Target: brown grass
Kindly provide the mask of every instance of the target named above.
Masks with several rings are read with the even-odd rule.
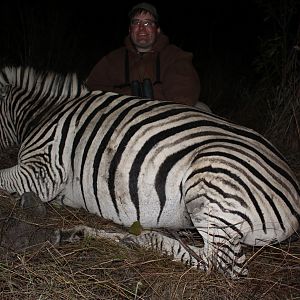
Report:
[[[237,280],[228,279],[221,274],[213,272],[209,274],[184,267],[178,263],[172,262],[170,257],[162,256],[157,253],[139,248],[129,248],[107,240],[87,238],[75,243],[68,243],[54,247],[49,241],[39,241],[31,240],[32,244],[38,243],[34,246],[27,246],[23,249],[7,249],[1,246],[0,257],[0,299],[147,299],[252,299],[300,299],[300,240],[293,243],[277,246],[269,246],[262,248],[245,247],[249,263],[249,275],[245,278]],[[42,229],[50,231],[59,228],[67,228],[82,224],[98,228],[119,228],[108,221],[87,213],[82,210],[78,210],[47,204],[47,218],[40,219],[27,216],[18,206],[18,200],[4,192],[0,192],[1,228],[2,237],[9,220],[14,220],[31,226],[33,236]],[[21,227],[14,227],[17,231]]]

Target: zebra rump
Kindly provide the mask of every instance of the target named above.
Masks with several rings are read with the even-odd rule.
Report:
[[[177,239],[149,229],[140,235],[123,238],[142,246],[152,247],[172,255],[175,259],[204,270],[216,269],[232,277],[247,275],[246,258],[242,251],[241,244],[260,246],[285,240],[299,229],[300,199],[299,184],[284,158],[272,144],[253,130],[233,124],[222,118],[195,108],[166,101],[157,101],[99,91],[89,92],[78,80],[74,73],[64,76],[51,72],[39,72],[29,67],[6,67],[1,70],[0,77],[1,96],[0,101],[0,148],[4,149],[12,145],[19,145],[18,164],[10,168],[0,170],[0,188],[16,193],[34,192],[44,203],[59,198],[64,204],[74,207],[83,207],[88,211],[128,227],[137,221],[145,228],[151,229],[160,228],[174,229],[195,228],[204,239],[204,247],[189,246],[185,248]]]

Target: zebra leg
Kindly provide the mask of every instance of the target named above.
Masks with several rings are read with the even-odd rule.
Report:
[[[186,245],[177,238],[170,237],[160,232],[156,231],[150,231],[144,230],[141,234],[137,236],[130,234],[125,237],[121,242],[127,244],[132,244],[140,246],[149,249],[157,251],[163,254],[166,254],[172,256],[174,261],[180,262],[187,266],[193,267],[199,269],[204,269],[205,267],[201,260],[201,248],[190,245]]]
[[[60,230],[60,243],[67,242],[75,242],[85,237],[102,238],[108,239],[128,246],[139,246],[144,248],[158,251],[158,252],[172,256],[174,261],[178,261],[188,266],[194,267],[198,269],[204,269],[204,266],[199,259],[201,255],[200,253],[201,249],[191,245],[185,245],[178,239],[170,237],[156,231],[145,230],[138,236],[124,232],[120,232],[104,230],[100,230],[83,225],[80,225],[73,228]]]
[[[187,204],[187,208],[194,226],[195,226],[202,237],[204,241],[204,246],[202,254],[202,259],[206,266],[206,270],[216,269],[232,278],[236,278],[247,275],[248,271],[245,267],[246,258],[242,250],[240,242],[241,236],[236,226],[239,222],[238,221],[230,224],[224,217],[218,217],[220,216],[224,216],[224,212],[220,212],[218,208],[212,208],[208,201],[205,205],[201,199],[195,199]],[[197,205],[197,203],[201,203],[201,205]]]
[[[217,229],[208,229],[207,232],[201,230],[201,234],[204,240],[203,258],[202,258],[205,262],[208,270],[212,269],[216,269],[224,274],[228,275],[232,278],[237,278],[241,276],[247,276],[248,270],[244,266],[246,258],[242,251],[241,245],[238,237],[234,237],[230,238],[227,236],[225,231]]]
[[[106,230],[101,230],[87,226],[83,225],[79,225],[68,229],[60,229],[59,232],[59,243],[70,242],[76,242],[83,239],[84,238],[92,237],[93,238],[103,238],[114,241],[115,242],[120,242],[128,235],[124,232],[122,232],[114,230],[110,231]]]

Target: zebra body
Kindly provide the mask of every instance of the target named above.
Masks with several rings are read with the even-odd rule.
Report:
[[[53,73],[46,74],[37,72],[30,68],[4,68],[0,75],[2,95],[0,111],[0,148],[18,143],[20,149],[17,166],[0,171],[0,188],[21,194],[32,190],[46,203],[59,196],[64,203],[73,207],[80,207],[122,225],[129,226],[138,220],[144,228],[183,228],[194,226],[205,240],[204,249],[197,249],[201,262],[182,248],[175,239],[151,232],[135,238],[135,242],[142,245],[159,243],[161,248],[181,260],[208,269],[213,266],[232,276],[246,273],[242,266],[246,259],[242,254],[240,242],[251,245],[264,245],[271,242],[284,240],[298,230],[300,209],[299,185],[284,159],[272,145],[258,133],[197,109],[173,103],[118,95],[113,93],[89,92],[79,85],[77,79],[69,75],[65,78]]]

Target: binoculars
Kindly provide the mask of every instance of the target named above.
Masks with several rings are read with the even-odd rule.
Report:
[[[150,79],[144,79],[143,82],[139,82],[138,80],[135,80],[131,82],[131,92],[133,96],[136,96],[144,98],[148,98],[152,99],[154,98],[153,91],[152,83]]]

